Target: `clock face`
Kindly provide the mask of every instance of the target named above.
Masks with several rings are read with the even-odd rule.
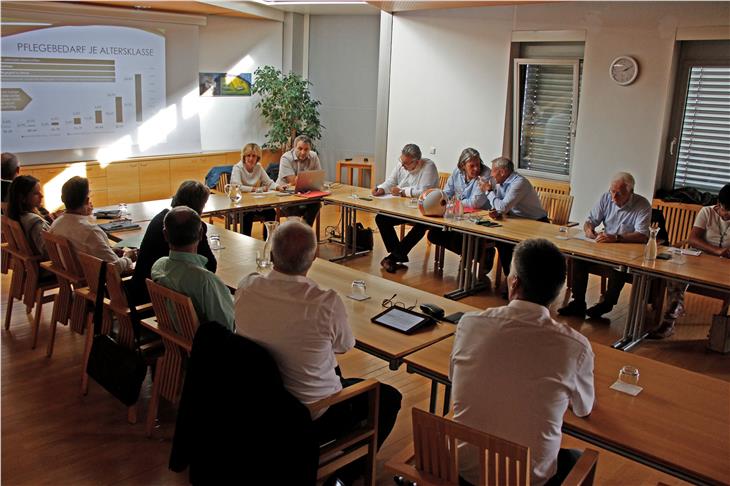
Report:
[[[614,61],[610,64],[609,73],[611,78],[619,85],[627,85],[633,82],[636,78],[638,74],[638,64],[634,58],[627,56],[620,56],[613,60]]]

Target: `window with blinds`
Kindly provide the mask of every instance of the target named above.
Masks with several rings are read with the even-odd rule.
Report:
[[[568,180],[570,173],[578,106],[578,97],[580,77],[580,61],[561,59],[515,59],[515,77],[517,89],[514,94],[514,134],[513,159],[517,167],[534,175]]]
[[[681,130],[679,136],[674,183],[674,188],[685,187],[692,187],[717,194],[722,186],[730,182],[730,66],[691,66],[689,73]],[[670,150],[675,151],[676,140]]]

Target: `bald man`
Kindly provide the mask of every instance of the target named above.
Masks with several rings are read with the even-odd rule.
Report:
[[[273,270],[265,275],[254,273],[242,278],[235,296],[235,308],[238,333],[257,343],[269,351],[277,363],[286,389],[304,404],[316,402],[362,380],[358,378],[344,378],[340,377],[336,355],[350,351],[355,344],[344,303],[335,290],[324,290],[306,276],[315,258],[317,242],[311,226],[292,220],[284,223],[272,234],[272,254]],[[344,434],[353,429],[359,421],[367,417],[367,403],[356,399],[332,407],[313,417],[316,430],[321,443]],[[378,445],[382,443],[391,431],[400,408],[401,394],[394,388],[381,383],[380,396]]]

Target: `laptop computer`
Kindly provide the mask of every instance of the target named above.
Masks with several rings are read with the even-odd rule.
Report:
[[[293,192],[302,193],[310,191],[321,191],[323,188],[325,177],[325,170],[315,170],[313,171],[305,171],[298,174],[296,185]]]

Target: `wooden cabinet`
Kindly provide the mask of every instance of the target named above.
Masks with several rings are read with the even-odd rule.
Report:
[[[107,177],[107,190],[108,200],[107,204],[131,203],[140,201],[139,162],[115,162],[106,167]]]
[[[46,208],[54,210],[62,206],[60,197],[62,184],[74,175],[86,176],[89,180],[92,202],[97,207],[117,204],[169,198],[175,193],[181,182],[188,180],[197,180],[203,182],[207,173],[211,167],[219,165],[232,165],[239,161],[240,155],[239,151],[233,151],[193,156],[172,156],[156,158],[152,157],[126,161],[115,161],[102,168],[97,161],[51,164],[40,166],[21,166],[21,174],[34,176],[39,180],[43,188]]]
[[[139,163],[139,180],[140,200],[145,201],[169,198],[173,193],[170,182],[170,164],[169,160],[165,159],[164,160],[146,161]]]

